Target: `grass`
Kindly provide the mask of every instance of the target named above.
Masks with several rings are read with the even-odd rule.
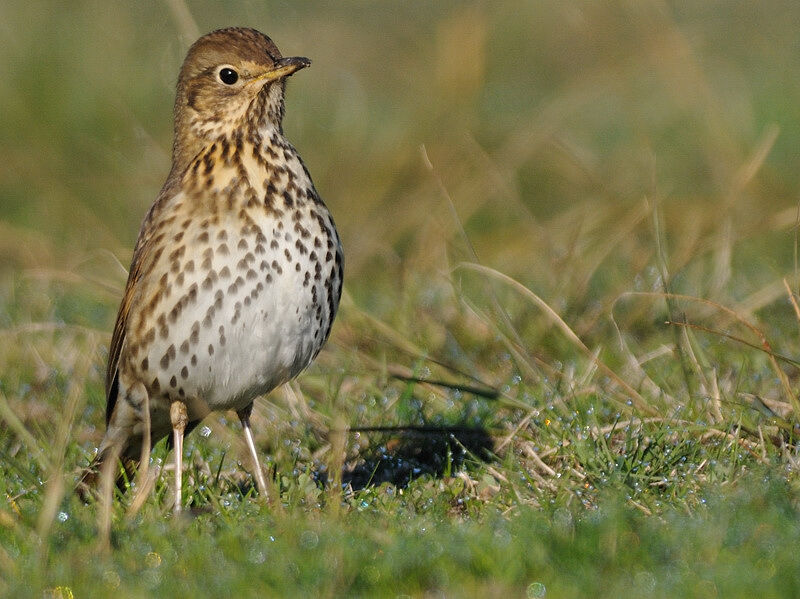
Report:
[[[49,597],[246,595],[275,596],[620,597],[797,596],[800,592],[800,562],[790,548],[800,532],[798,456],[800,321],[796,240],[800,112],[795,2],[619,3],[502,0],[491,5],[472,3],[219,5],[205,1],[112,8],[86,1],[63,6],[15,3],[0,8],[4,37],[0,57],[10,68],[0,83],[0,486],[0,595]],[[136,500],[142,481],[114,503],[106,539],[99,505],[82,506],[69,490],[102,436],[104,404],[102,381],[110,332],[139,222],[168,170],[174,80],[184,51],[199,31],[243,23],[267,31],[286,54],[309,55],[315,64],[290,82],[285,126],[337,219],[346,252],[346,292],[330,342],[308,373],[256,403],[252,423],[275,490],[270,504],[256,497],[236,417],[214,414],[187,439],[184,499],[190,514],[173,520],[171,457],[162,443],[152,454],[153,489]]]

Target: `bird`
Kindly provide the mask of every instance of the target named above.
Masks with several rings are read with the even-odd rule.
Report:
[[[174,133],[171,168],[163,187],[142,222],[110,343],[106,377],[106,430],[95,457],[80,486],[84,490],[97,483],[102,465],[112,459],[129,473],[152,445],[172,432],[175,472],[175,513],[181,512],[183,439],[209,412],[236,411],[254,464],[258,491],[266,497],[267,487],[253,439],[250,418],[254,400],[295,377],[314,360],[328,337],[339,305],[343,281],[343,249],[332,215],[319,195],[304,162],[282,131],[286,78],[312,64],[306,57],[283,57],[270,37],[252,28],[232,27],[215,30],[199,38],[190,48],[179,72],[174,109]]]

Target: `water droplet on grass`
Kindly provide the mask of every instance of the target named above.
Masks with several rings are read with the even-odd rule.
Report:
[[[545,585],[539,582],[534,582],[529,584],[526,591],[526,597],[529,599],[539,599],[545,597],[546,593]]]
[[[161,557],[158,553],[154,552],[149,552],[145,557],[145,562],[146,566],[152,568],[156,568],[160,566],[162,561]]]

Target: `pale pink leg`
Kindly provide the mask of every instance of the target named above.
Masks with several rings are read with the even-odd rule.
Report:
[[[184,432],[188,421],[186,406],[182,401],[174,401],[170,407],[170,416],[173,430],[175,465],[175,494],[174,514],[179,514],[182,510],[182,465]]]
[[[260,493],[264,498],[268,497],[266,482],[260,463],[254,442],[250,425],[250,414],[252,410],[252,404],[237,412],[242,424],[245,439],[253,460],[257,485]]]

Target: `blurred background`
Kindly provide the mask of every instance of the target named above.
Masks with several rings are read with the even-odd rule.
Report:
[[[3,0],[0,4],[0,561],[0,594],[53,597],[251,594],[254,587],[277,596],[526,596],[798,596],[797,540],[800,324],[797,227],[800,216],[800,5],[796,0],[524,0],[367,2],[153,0],[146,2]],[[168,523],[172,497],[165,445],[154,448],[149,474],[163,473],[152,493],[128,493],[113,504],[112,553],[97,551],[105,510],[83,508],[69,490],[104,433],[106,352],[139,225],[169,171],[174,87],[186,49],[200,34],[233,24],[254,27],[270,35],[284,55],[308,56],[314,64],[288,81],[284,130],[304,159],[339,228],[345,249],[345,293],[329,343],[306,373],[255,404],[252,430],[277,492],[269,506],[251,497],[250,463],[236,417],[215,413],[187,439],[183,493],[196,518]]]
[[[783,279],[795,286],[800,140],[800,4],[789,0],[758,2],[500,0],[489,2],[263,2],[12,2],[0,4],[0,386],[24,421],[39,421],[44,432],[59,415],[64,394],[79,393],[80,439],[88,449],[102,430],[102,374],[110,333],[140,221],[169,171],[174,87],[184,52],[199,34],[230,25],[252,26],[270,35],[284,54],[310,56],[314,65],[289,81],[284,132],[299,150],[340,228],[346,253],[346,297],[329,347],[302,385],[310,399],[352,398],[330,413],[346,412],[349,424],[386,423],[385,412],[368,410],[386,396],[385,374],[392,368],[429,375],[440,364],[514,396],[521,380],[556,395],[564,378],[586,366],[585,357],[523,296],[460,264],[477,263],[514,278],[555,310],[587,345],[614,366],[627,363],[620,339],[666,394],[685,393],[683,378],[673,379],[672,331],[662,326],[668,315],[663,301],[626,293],[670,290],[712,300],[760,323],[785,354],[800,350]],[[728,355],[716,368],[733,382],[744,359]],[[529,387],[515,395],[532,405],[543,400]],[[731,332],[732,324],[706,312],[714,326]],[[709,351],[726,340],[711,337]]]

